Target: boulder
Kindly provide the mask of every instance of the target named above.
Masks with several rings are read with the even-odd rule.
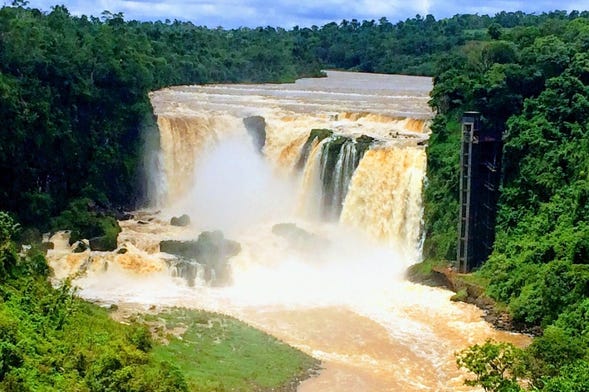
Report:
[[[179,217],[172,217],[170,223],[173,226],[178,226],[182,227],[190,225],[191,219],[190,221],[190,217],[186,214],[184,214]]]
[[[290,246],[299,250],[313,250],[320,246],[325,246],[326,240],[318,235],[309,232],[299,227],[293,223],[282,223],[272,226],[272,233],[287,240]]]
[[[72,252],[75,253],[81,253],[89,249],[90,248],[89,245],[88,241],[83,240],[79,240],[72,245]]]
[[[91,238],[89,241],[90,250],[94,251],[114,251],[117,247],[117,236],[113,236],[107,234],[107,235]]]
[[[189,287],[193,287],[195,283],[196,278],[198,274],[198,264],[194,261],[181,258],[166,260],[169,267],[172,271],[172,276],[179,277],[185,279]]]
[[[189,259],[195,259],[198,253],[197,248],[197,241],[185,241],[169,240],[165,240],[160,242],[160,251],[174,255],[182,258]]]
[[[205,271],[204,278],[210,284],[219,286],[226,285],[231,283],[231,274],[230,267],[228,262],[229,258],[237,254],[241,251],[241,247],[238,242],[226,239],[221,231],[211,231],[201,233],[196,241],[186,241],[166,240],[160,242],[160,251],[174,255],[182,259],[190,261],[194,261],[203,266]],[[194,277],[188,276],[194,281]],[[184,266],[180,268],[189,268]]]
[[[42,242],[40,246],[40,250],[45,253],[49,250],[53,250],[55,248],[55,244],[52,242],[48,241],[46,242]]]
[[[129,220],[134,219],[134,215],[132,214],[121,211],[116,211],[116,213],[115,218],[119,221],[125,221]]]

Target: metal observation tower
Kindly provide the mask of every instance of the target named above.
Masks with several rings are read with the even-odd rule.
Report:
[[[462,134],[460,168],[460,211],[459,216],[457,261],[459,271],[464,273],[481,266],[491,253],[495,235],[495,223],[501,173],[502,141],[502,134],[501,130],[486,129],[481,126],[481,116],[479,112],[464,112],[462,119]]]

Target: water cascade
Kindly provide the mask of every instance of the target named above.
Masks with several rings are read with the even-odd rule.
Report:
[[[270,333],[324,361],[321,376],[304,382],[300,391],[449,391],[470,390],[463,385],[464,374],[456,368],[453,352],[488,338],[525,343],[525,338],[496,331],[481,319],[481,312],[470,305],[451,303],[449,291],[412,284],[403,279],[406,267],[419,260],[422,222],[422,195],[426,163],[424,145],[428,137],[428,122],[432,115],[427,103],[432,81],[428,78],[337,72],[328,72],[328,78],[299,80],[295,84],[183,86],[160,90],[150,95],[159,128],[159,146],[150,160],[154,201],[158,211],[137,211],[133,220],[123,222],[117,252],[72,252],[62,234],[54,236],[56,247],[47,254],[58,278],[82,272],[75,280],[82,296],[101,301],[135,303],[138,308],[154,305],[195,307],[230,314]],[[172,217],[189,214],[190,225],[171,226]]]

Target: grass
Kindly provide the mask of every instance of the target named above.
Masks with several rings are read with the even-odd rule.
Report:
[[[156,322],[159,335],[166,340],[167,344],[156,345],[150,353],[155,359],[161,361],[169,361],[179,368],[186,380],[190,391],[251,391],[294,390],[298,380],[306,378],[310,370],[317,367],[317,361],[303,353],[248,325],[228,316],[201,311],[176,308],[157,315],[145,316],[145,322],[153,326]],[[170,334],[173,328],[182,333],[176,335]]]
[[[430,258],[422,261],[409,267],[407,271],[407,278],[411,281],[428,285],[438,286],[442,284],[436,277],[432,270],[436,267],[444,268],[447,267],[449,263],[447,261]]]
[[[460,277],[463,281],[479,286],[485,289],[485,291],[489,283],[489,279],[487,278],[482,277],[480,273],[476,272],[472,273],[466,274],[461,274]]]
[[[468,297],[468,293],[466,289],[462,289],[458,291],[450,298],[451,301],[458,302],[464,302],[466,301]]]

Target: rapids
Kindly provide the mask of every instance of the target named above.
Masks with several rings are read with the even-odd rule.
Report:
[[[155,91],[150,96],[159,127],[158,147],[148,153],[153,211],[137,211],[133,220],[120,222],[119,251],[72,253],[63,232],[52,237],[55,247],[47,255],[58,279],[77,273],[75,281],[83,297],[107,303],[132,303],[139,309],[150,306],[181,306],[201,308],[233,315],[322,360],[322,374],[301,384],[300,391],[445,391],[470,390],[463,385],[464,374],[455,367],[454,352],[489,338],[524,345],[529,340],[524,336],[497,331],[481,319],[481,311],[471,305],[450,302],[450,291],[417,285],[403,280],[406,268],[420,259],[422,215],[422,195],[426,165],[425,143],[432,114],[426,103],[432,86],[430,78],[329,72],[326,79],[302,79],[293,84],[182,86]],[[204,230],[222,230],[226,238],[239,242],[242,250],[230,259],[234,284],[218,288],[205,280],[203,268],[199,263],[194,287],[187,284],[173,256],[159,251],[161,240],[194,240]],[[262,151],[253,143],[244,119],[253,118],[265,128]],[[187,213],[193,222],[187,227],[170,226],[170,217]],[[333,130],[314,140],[308,140],[312,129]],[[276,224],[287,223],[291,234],[277,235]]]

